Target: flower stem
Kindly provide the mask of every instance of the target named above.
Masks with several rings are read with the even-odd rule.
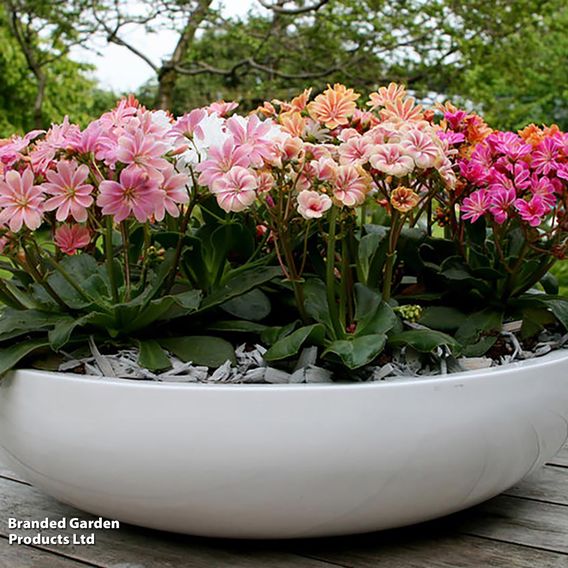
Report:
[[[130,271],[129,252],[130,246],[129,242],[128,229],[127,225],[125,221],[123,221],[120,226],[123,245],[123,260],[124,264],[125,284],[125,302],[128,302],[130,300],[131,292],[131,280]]]
[[[331,210],[329,221],[329,226],[326,265],[326,288],[329,311],[335,333],[337,338],[344,336],[339,319],[338,307],[336,302],[335,285],[335,246],[336,236],[337,214],[337,207],[333,206]]]
[[[388,302],[391,297],[392,283],[395,259],[396,259],[396,246],[398,238],[399,228],[399,216],[397,212],[393,210],[390,232],[389,233],[389,244],[386,256],[383,283],[383,301]]]
[[[119,303],[119,297],[115,271],[114,266],[114,259],[112,239],[113,235],[113,221],[111,216],[106,216],[106,231],[104,237],[104,244],[108,276],[111,289],[112,297],[114,303]]]

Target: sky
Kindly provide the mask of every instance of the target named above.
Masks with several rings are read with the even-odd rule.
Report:
[[[114,44],[107,44],[105,40],[101,39],[92,44],[92,50],[76,49],[73,54],[74,59],[94,64],[96,68],[94,72],[95,77],[103,88],[113,90],[120,93],[134,91],[148,80],[154,76],[152,69],[141,59],[125,48]],[[128,41],[150,56],[153,61],[158,63],[173,50],[176,39],[176,34],[172,32],[162,31],[158,33],[149,34],[139,27],[132,27],[124,34],[124,39]],[[222,9],[225,16],[244,16],[256,0],[226,0],[222,2],[218,1],[214,3],[216,7],[223,5]],[[126,0],[135,3],[136,0]]]

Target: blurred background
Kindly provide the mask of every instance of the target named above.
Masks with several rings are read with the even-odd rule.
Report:
[[[491,127],[516,130],[530,123],[555,123],[568,130],[568,2],[564,0],[224,0],[83,0],[0,0],[0,137],[46,127],[68,115],[70,120],[82,125],[109,108],[124,94],[133,93],[147,106],[169,109],[176,115],[218,99],[238,100],[242,111],[253,109],[266,99],[289,99],[308,86],[315,93],[324,89],[327,83],[342,82],[364,95],[391,81],[405,83],[414,96],[427,102],[451,100],[456,104],[482,113]],[[568,267],[563,262],[557,271],[568,281]]]

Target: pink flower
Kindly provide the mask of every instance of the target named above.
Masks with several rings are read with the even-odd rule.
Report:
[[[0,181],[0,224],[8,225],[12,232],[17,232],[25,225],[32,230],[38,229],[42,222],[43,202],[43,193],[40,187],[34,185],[34,176],[29,166],[22,174],[14,170],[6,172],[4,181]]]
[[[345,206],[351,207],[361,205],[364,201],[369,187],[367,181],[361,177],[356,167],[352,166],[339,166],[337,170],[337,174],[334,185],[333,192],[334,197]]]
[[[91,195],[93,189],[92,185],[84,183],[90,172],[86,165],[77,166],[76,161],[60,161],[57,165],[57,172],[50,170],[45,174],[48,180],[42,187],[45,192],[53,196],[45,202],[45,210],[50,211],[57,209],[56,216],[57,221],[65,221],[70,214],[78,222],[84,222],[87,218],[87,208],[91,206],[94,200]]]
[[[523,220],[529,223],[530,226],[535,227],[541,223],[543,217],[549,210],[549,209],[540,195],[534,195],[528,202],[522,199],[517,199],[514,204],[520,215]]]
[[[212,193],[216,195],[217,201],[220,207],[227,212],[240,212],[251,206],[256,197],[256,191],[258,184],[256,177],[246,168],[239,166],[235,166],[225,174],[215,180],[211,189]]]
[[[118,139],[118,145],[116,149],[116,159],[125,164],[135,164],[143,168],[154,168],[158,169],[167,168],[168,162],[161,156],[168,151],[168,145],[161,141],[150,135],[145,135],[142,130],[137,130],[133,133],[126,133]]]
[[[225,102],[224,100],[220,100],[213,103],[206,107],[208,112],[212,113],[216,113],[218,116],[223,117],[227,115],[238,107],[238,102]]]
[[[185,114],[177,119],[171,131],[181,137],[192,138],[197,131],[198,126],[208,113],[205,109],[195,109],[190,112]]]
[[[469,219],[472,223],[476,221],[487,212],[491,203],[490,196],[486,190],[481,189],[481,190],[476,191],[464,199],[461,208],[463,219]]]
[[[489,136],[486,141],[494,147],[494,149],[503,154],[513,161],[517,161],[531,153],[532,149],[531,145],[524,143],[523,139],[517,134],[510,132],[499,132]]]
[[[171,164],[167,169],[162,171],[163,179],[160,188],[165,194],[163,200],[157,202],[157,207],[154,214],[157,221],[163,220],[166,212],[173,217],[178,217],[180,213],[178,205],[188,203],[189,197],[186,187],[189,182],[188,176],[185,174],[177,173]]]
[[[252,115],[246,120],[239,116],[228,119],[226,124],[233,137],[236,144],[245,149],[249,158],[251,164],[256,167],[261,167],[265,161],[268,162],[275,156],[275,142],[269,138],[270,132],[274,126],[271,120],[261,121],[256,115]]]
[[[549,209],[554,207],[556,203],[555,189],[553,184],[549,178],[545,177],[539,177],[534,173],[531,179],[532,184],[530,190],[532,194],[540,196]]]
[[[560,156],[560,145],[554,138],[548,137],[539,143],[532,155],[532,166],[538,174],[543,174],[547,175],[552,172],[556,171],[559,165],[557,161]]]
[[[516,192],[514,188],[508,188],[501,186],[497,186],[489,193],[490,197],[490,205],[489,209],[495,220],[499,224],[503,224],[507,219],[509,210],[516,198]]]
[[[388,175],[392,175],[398,177],[402,177],[411,172],[414,168],[414,160],[400,144],[387,143],[373,148],[371,152],[370,162],[372,167]]]
[[[440,149],[427,134],[418,130],[413,130],[407,134],[401,143],[401,145],[414,160],[417,167],[424,169],[433,167],[442,159]]]
[[[208,159],[197,165],[197,170],[201,173],[198,180],[199,184],[211,187],[217,179],[221,177],[235,167],[247,168],[250,164],[250,160],[246,147],[237,147],[232,139],[227,139],[222,146],[215,146],[210,149]]]
[[[54,241],[58,248],[64,253],[68,255],[73,255],[80,249],[85,247],[90,243],[91,239],[90,231],[84,226],[73,224],[75,225],[62,225],[56,229]]]
[[[367,138],[358,135],[351,137],[345,142],[339,146],[339,160],[341,165],[362,165],[368,161],[372,146]]]
[[[297,198],[298,206],[298,212],[306,219],[321,218],[326,211],[330,209],[332,205],[332,201],[327,195],[312,191],[305,190],[300,192]]]
[[[51,126],[44,139],[39,141],[33,150],[30,154],[31,158],[32,166],[36,172],[44,172],[55,158],[57,151],[73,147],[79,143],[81,135],[80,130],[78,126],[70,123],[67,115],[61,124],[55,124]]]
[[[316,161],[312,161],[311,165],[313,168],[314,174],[316,178],[322,181],[326,181],[333,182],[337,175],[338,170],[338,166],[336,162],[332,159],[327,157],[323,157]]]
[[[156,178],[151,178],[145,170],[135,167],[128,167],[121,172],[119,182],[113,181],[102,181],[99,188],[100,193],[97,199],[97,205],[102,208],[103,215],[113,215],[116,222],[120,222],[126,219],[132,213],[139,222],[146,222],[155,211],[159,210],[164,199],[164,192],[159,190]]]

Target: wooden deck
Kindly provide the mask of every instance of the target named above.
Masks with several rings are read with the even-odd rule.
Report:
[[[38,531],[8,530],[7,519],[11,516],[21,520],[58,519],[65,517],[93,518],[61,504],[41,493],[0,465],[0,568],[77,568],[88,566],[115,568],[161,568],[184,567],[207,568],[278,568],[287,567],[310,568],[348,567],[365,568],[481,568],[489,567],[518,568],[568,568],[568,445],[544,469],[499,497],[468,511],[437,521],[402,529],[353,537],[299,541],[270,541],[266,542],[230,541],[188,537],[122,525],[119,530],[97,530],[95,546],[64,545],[28,546],[7,543],[9,533],[30,534]]]

